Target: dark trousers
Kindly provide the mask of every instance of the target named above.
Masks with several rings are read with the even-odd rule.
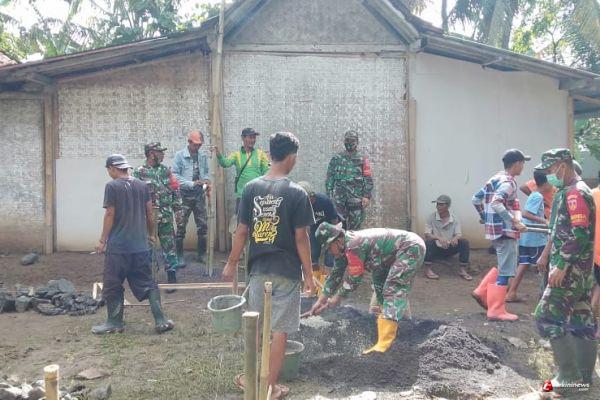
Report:
[[[146,299],[150,291],[158,288],[157,283],[153,280],[151,270],[151,257],[150,252],[122,254],[106,253],[104,270],[102,295],[105,300],[108,300],[120,298],[124,292],[123,282],[127,278],[131,290],[138,301],[142,301]]]
[[[437,246],[435,240],[426,240],[426,251],[425,262],[432,262],[436,258],[447,258],[459,253],[459,262],[465,264],[469,262],[470,249],[468,240],[462,238],[458,240],[458,246],[450,246],[446,249]]]

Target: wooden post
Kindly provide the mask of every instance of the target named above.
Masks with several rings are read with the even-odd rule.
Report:
[[[409,146],[408,145],[409,157],[409,205],[410,221],[408,228],[414,232],[418,231],[418,214],[417,191],[417,179],[416,156],[417,147],[416,144],[416,110],[417,104],[415,98],[410,98],[408,101],[408,122],[407,124],[408,130],[407,134]]]
[[[261,363],[260,378],[259,395],[258,400],[266,400],[269,388],[270,356],[271,317],[271,306],[272,286],[272,282],[265,282],[264,297],[263,328]]]
[[[567,125],[568,123],[567,130],[567,146],[573,153],[575,146],[575,142],[574,107],[574,100],[572,96],[567,97]]]
[[[60,400],[59,391],[59,365],[54,364],[44,367],[44,374],[46,397],[44,397],[48,400]]]
[[[53,253],[55,244],[55,158],[57,130],[57,119],[56,115],[58,111],[56,88],[53,86],[47,86],[44,91],[43,105],[44,125],[44,184],[45,192],[44,196],[45,206],[44,250],[45,255]]]
[[[243,314],[244,328],[244,375],[245,379],[244,394],[244,400],[256,400],[257,394],[257,363],[258,359],[257,355],[258,333],[258,328],[259,312],[246,312]]]

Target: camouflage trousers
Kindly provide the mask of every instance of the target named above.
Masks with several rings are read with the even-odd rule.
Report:
[[[177,269],[178,261],[176,253],[175,238],[175,230],[173,220],[173,213],[162,213],[162,216],[159,218],[157,226],[157,233],[163,253],[165,265],[164,266],[166,271],[173,271]]]
[[[591,297],[592,289],[595,283],[593,272],[589,271],[583,271],[578,268],[573,268],[566,275],[561,288],[554,288],[546,286],[541,299],[536,308],[535,313],[536,325],[541,336],[550,339],[560,338],[568,332],[577,337],[589,339],[594,339],[596,324],[591,308]]]
[[[196,196],[192,197],[182,196],[182,203],[181,218],[177,222],[177,231],[176,238],[181,241],[185,238],[188,220],[191,214],[193,213],[195,225],[196,225],[197,235],[200,238],[205,237],[207,233],[207,219],[205,199],[204,195],[200,196]]]
[[[422,243],[412,243],[407,247],[398,251],[395,261],[389,269],[380,269],[373,272],[372,277],[374,289],[376,294],[378,303],[382,306],[382,316],[386,319],[397,321],[402,320],[408,305],[408,295],[412,287],[415,275],[418,268],[423,264],[425,253],[425,245]]]
[[[333,200],[337,212],[344,218],[345,222],[345,226],[347,230],[359,230],[365,218],[365,212],[364,208],[355,206],[349,206],[346,198],[338,198],[334,197]],[[357,197],[352,199],[356,201]]]

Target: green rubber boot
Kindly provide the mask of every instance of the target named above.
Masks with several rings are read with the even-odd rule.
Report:
[[[185,268],[186,264],[184,255],[184,251],[183,240],[176,239],[176,251],[178,263],[177,268]]]
[[[117,333],[122,333],[124,330],[123,316],[124,304],[124,297],[122,294],[120,297],[110,300],[106,300],[107,316],[106,322],[100,325],[95,326],[91,329],[92,333],[100,335],[104,334]]]
[[[160,334],[173,329],[174,327],[174,323],[166,318],[162,310],[160,292],[158,289],[155,289],[150,291],[148,299],[149,299],[152,314],[155,320],[155,328],[156,332]]]
[[[595,365],[597,357],[597,340],[591,340],[575,337],[573,337],[574,347],[575,351],[574,353],[583,382],[592,385],[593,376],[595,369]]]
[[[550,342],[553,352],[555,363],[558,368],[558,375],[551,381],[555,391],[560,394],[561,393],[568,392],[568,388],[560,389],[565,383],[581,383],[581,375],[578,368],[576,357],[574,349],[575,349],[573,338],[570,334],[569,334],[557,339],[551,339]]]
[[[197,246],[197,260],[199,263],[203,263],[206,261],[204,260],[207,248],[207,240],[205,236],[200,236],[202,237],[198,237]]]

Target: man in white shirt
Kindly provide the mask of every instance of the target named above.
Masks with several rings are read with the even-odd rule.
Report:
[[[462,234],[460,222],[456,216],[449,211],[451,203],[451,198],[446,195],[441,195],[432,203],[436,203],[436,212],[432,213],[427,221],[424,237],[426,243],[425,272],[425,276],[430,279],[439,279],[439,276],[431,269],[434,258],[448,258],[458,253],[460,265],[459,270],[459,275],[464,279],[468,281],[473,280],[467,271],[470,250],[469,243],[466,239],[462,238]]]

